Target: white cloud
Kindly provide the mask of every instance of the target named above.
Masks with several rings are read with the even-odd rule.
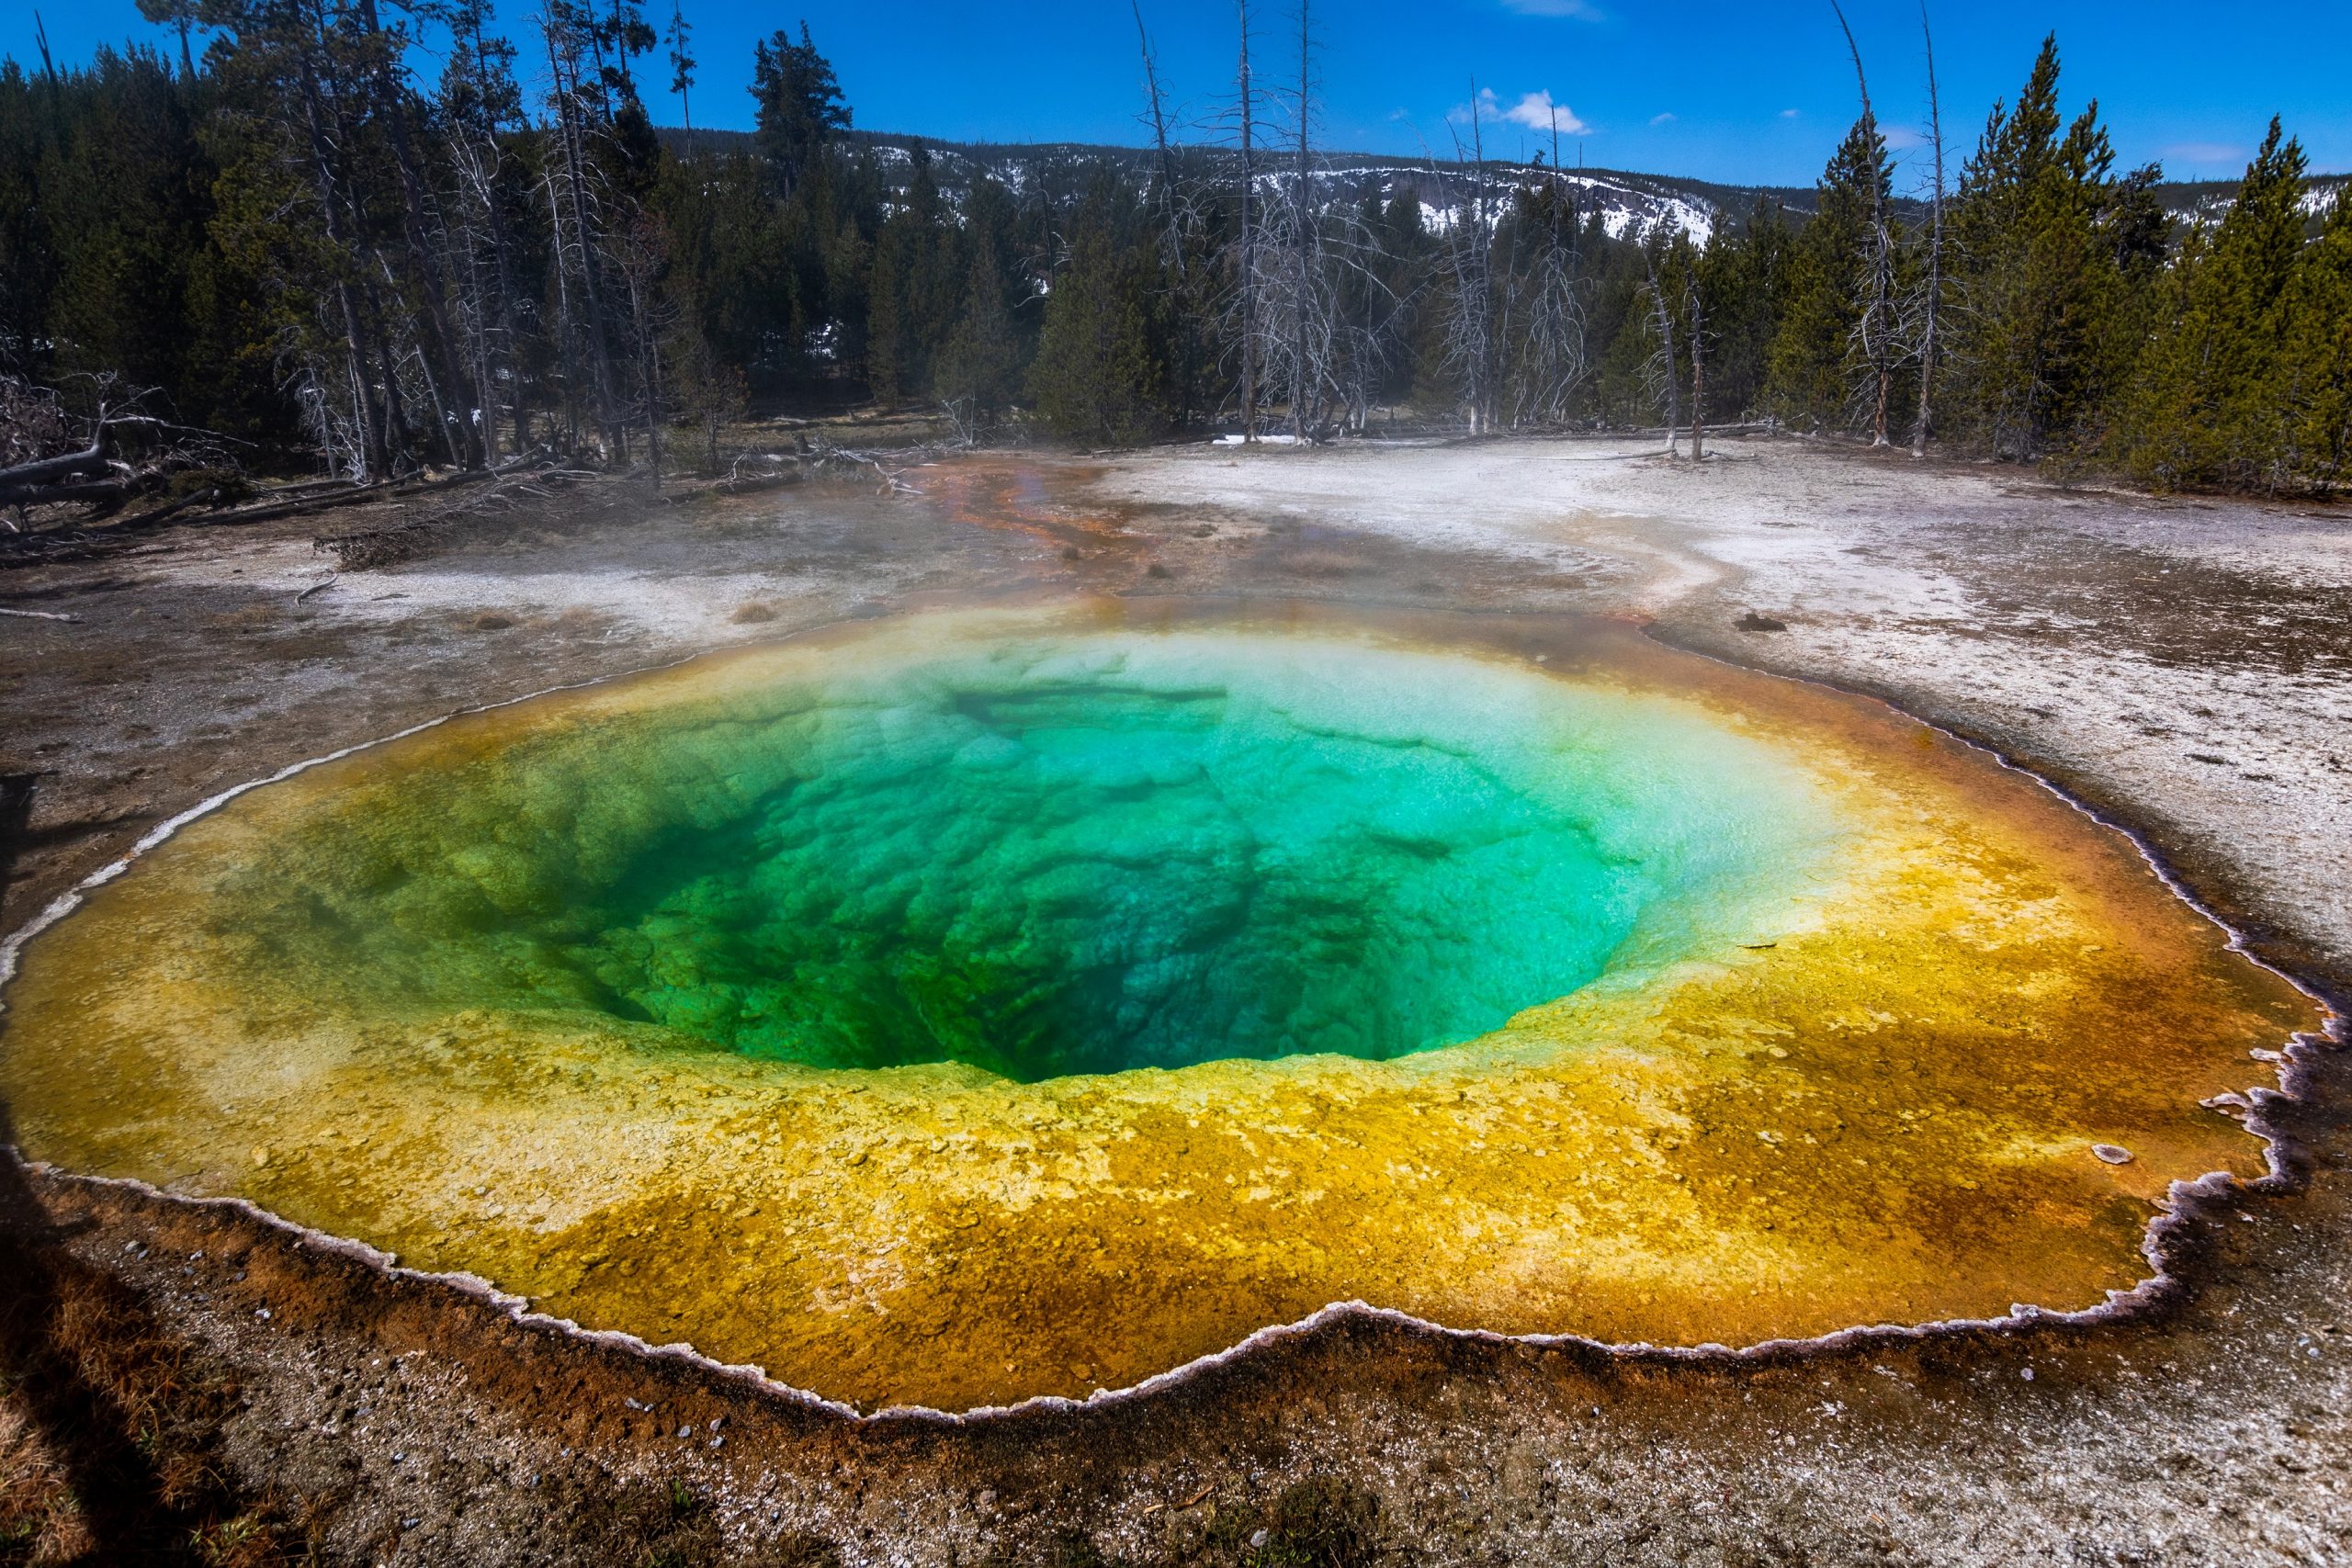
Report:
[[[1477,97],[1477,112],[1481,118],[1506,121],[1532,130],[1549,133],[1556,127],[1558,133],[1578,135],[1589,133],[1591,128],[1563,103],[1555,103],[1546,89],[1524,94],[1516,103],[1506,106],[1491,89],[1480,88]],[[1464,123],[1471,118],[1471,105],[1458,105],[1448,118]]]
[[[1587,0],[1501,0],[1505,8],[1521,15],[1552,17],[1569,17],[1591,21],[1602,20],[1602,13]]]
[[[1787,119],[1793,119],[1799,118],[1801,110],[1792,107],[1780,111],[1779,118]]]
[[[1652,117],[1648,123],[1654,127],[1661,126],[1675,121],[1678,117],[1671,111],[1660,113]]]

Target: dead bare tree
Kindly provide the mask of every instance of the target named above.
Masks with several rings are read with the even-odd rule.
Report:
[[[1853,341],[1860,351],[1871,382],[1872,446],[1886,446],[1897,334],[1894,301],[1894,243],[1877,158],[1880,142],[1861,57],[1839,0],[1830,1],[1848,44],[1857,75],[1865,144],[1871,151],[1872,165],[1868,172],[1871,202],[1871,233],[1865,242],[1866,276],[1861,312],[1853,330]]]
[[[1154,137],[1159,184],[1155,196],[1159,213],[1163,243],[1169,260],[1181,265],[1182,250],[1176,227],[1176,183],[1174,164],[1169,138],[1165,98],[1157,73],[1156,59],[1140,8],[1140,0],[1130,0],[1136,28],[1148,96],[1148,112]]]
[[[190,469],[232,468],[226,441],[212,433],[177,424],[148,411],[153,393],[123,391],[110,375],[90,378],[92,412],[81,418],[70,412],[56,389],[13,378],[0,378],[0,415],[7,425],[0,448],[11,461],[0,469],[0,507],[14,509],[21,521],[28,507],[83,502],[102,513],[113,512],[135,497],[159,491]],[[24,532],[21,522],[9,525],[12,532]],[[207,498],[196,491],[188,503]]]
[[[454,284],[452,324],[472,366],[479,398],[478,428],[484,463],[494,468],[501,456],[499,388],[508,387],[515,451],[531,446],[525,378],[517,363],[515,246],[503,182],[509,156],[505,133],[521,117],[520,94],[511,75],[512,45],[487,35],[485,6],[470,5],[451,16],[454,66],[445,88],[440,120],[453,189],[443,223]]]
[[[1920,14],[1925,48],[1933,166],[1933,178],[1926,269],[1917,331],[1918,351],[1918,404],[1912,446],[1914,458],[1924,458],[1931,423],[1931,398],[1939,342],[1946,186],[1946,166],[1931,30],[1924,0]]]
[[[354,276],[358,265],[347,223],[350,203],[336,154],[339,142],[330,130],[325,94],[312,51],[299,39],[294,42],[301,136],[309,155],[309,170],[334,272],[333,294],[342,330],[345,380],[358,437],[354,454],[356,476],[366,480],[389,477],[392,465],[393,387],[383,388],[383,405],[379,410],[368,368],[373,339],[360,308],[361,290]],[[332,408],[314,372],[311,383],[320,390],[315,412],[322,426],[332,418]]]
[[[334,555],[342,570],[369,570],[408,560],[431,552],[452,536],[502,514],[541,508],[553,502],[559,492],[597,477],[593,472],[550,467],[543,461],[525,457],[508,460],[511,472],[464,476],[456,480],[435,481],[431,490],[457,481],[468,487],[456,500],[405,513],[396,523],[343,530],[313,537],[313,552]],[[576,517],[582,503],[574,498],[566,508]],[[613,495],[608,491],[601,504],[613,504]],[[329,585],[322,582],[305,593]]]
[[[1497,318],[1493,272],[1494,222],[1484,155],[1480,102],[1474,78],[1469,105],[1470,144],[1465,150],[1456,136],[1456,161],[1469,166],[1466,200],[1456,209],[1448,230],[1444,250],[1449,292],[1442,357],[1461,389],[1470,434],[1486,434],[1495,427],[1497,409]]]
[[[1295,295],[1293,304],[1293,372],[1291,379],[1292,434],[1295,445],[1304,446],[1308,436],[1308,403],[1320,380],[1315,373],[1317,357],[1311,346],[1312,326],[1319,313],[1314,307],[1317,283],[1316,249],[1317,226],[1309,151],[1311,107],[1309,0],[1299,0],[1299,72],[1296,103],[1296,164],[1292,202],[1292,247],[1295,254]]]
[[[1373,397],[1406,350],[1398,330],[1415,301],[1412,292],[1400,292],[1393,274],[1396,258],[1388,254],[1378,233],[1358,215],[1342,211],[1332,225],[1326,254],[1332,259],[1329,381],[1349,429],[1360,434],[1368,428]]]
[[[1643,370],[1653,397],[1662,405],[1666,420],[1667,456],[1671,459],[1679,457],[1678,444],[1680,423],[1679,359],[1676,352],[1673,312],[1668,303],[1667,288],[1660,275],[1656,245],[1645,239],[1641,246],[1646,273],[1645,289],[1649,299],[1649,325],[1656,345]]]
[[[1245,444],[1254,444],[1258,437],[1257,235],[1252,223],[1255,175],[1252,148],[1254,97],[1250,58],[1250,0],[1238,0],[1240,31],[1238,68],[1239,164],[1239,259],[1241,378],[1240,393]]]
[[[558,154],[546,175],[566,356],[585,360],[594,390],[594,420],[613,442],[620,460],[627,462],[627,432],[616,417],[615,379],[600,274],[604,215],[592,187],[597,183],[587,143],[591,111],[582,84],[580,35],[565,11],[545,3],[539,17],[551,77]]]
[[[1357,244],[1343,244],[1334,231],[1338,222],[1327,198],[1329,183],[1316,164],[1311,137],[1313,62],[1311,24],[1302,11],[1297,91],[1289,107],[1296,118],[1290,132],[1290,167],[1274,180],[1275,195],[1252,205],[1251,272],[1245,281],[1251,306],[1240,329],[1246,337],[1244,364],[1254,377],[1261,402],[1270,390],[1280,388],[1288,410],[1289,440],[1295,445],[1310,442],[1326,427],[1341,385],[1340,280],[1373,239],[1367,232],[1355,235]]]
[[[674,323],[669,303],[662,292],[662,276],[667,265],[667,238],[659,221],[640,212],[616,240],[617,270],[627,296],[630,333],[629,350],[638,372],[639,412],[645,433],[650,484],[657,494],[661,489],[662,462],[661,430],[663,420],[664,394],[662,369],[662,342]]]
[[[698,62],[689,52],[692,26],[684,17],[682,0],[673,0],[673,17],[663,39],[673,73],[670,89],[680,100],[685,154],[690,161],[694,154],[690,96]]]
[[[80,444],[56,389],[14,375],[0,375],[0,469],[8,469]]]
[[[1574,203],[1558,166],[1557,108],[1553,109],[1551,178],[1521,186],[1511,252],[1513,273],[1507,291],[1514,310],[1508,374],[1510,420],[1514,426],[1564,420],[1577,389],[1589,373],[1584,314],[1577,275]]]
[[[1157,158],[1152,204],[1158,221],[1162,264],[1171,280],[1175,309],[1179,428],[1191,425],[1196,408],[1195,399],[1205,358],[1204,320],[1215,312],[1213,267],[1194,253],[1204,227],[1198,199],[1198,180],[1185,177],[1171,143],[1167,97],[1158,73],[1156,56],[1137,0],[1131,0],[1145,77],[1148,119]]]
[[[680,347],[674,361],[680,410],[685,423],[702,434],[703,474],[715,477],[721,471],[720,435],[727,425],[741,418],[748,403],[748,385],[743,372],[716,353],[703,333],[687,321],[679,332]],[[964,445],[969,445],[970,431],[967,430]]]
[[[480,407],[448,323],[447,288],[440,267],[441,249],[433,242],[425,184],[410,134],[405,59],[411,38],[404,28],[386,29],[379,21],[375,0],[357,0],[356,17],[368,44],[368,83],[375,97],[374,111],[387,126],[400,192],[411,287],[407,291],[415,300],[422,338],[418,357],[423,380],[435,409],[440,443],[457,468],[469,469],[482,466],[481,449],[469,419],[458,417]]]
[[[1684,265],[1686,330],[1691,367],[1690,419],[1690,455],[1694,463],[1704,459],[1705,355],[1705,316],[1698,267],[1694,265]]]

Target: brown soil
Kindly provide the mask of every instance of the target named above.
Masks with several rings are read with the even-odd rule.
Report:
[[[971,1424],[851,1420],[708,1368],[517,1324],[493,1301],[406,1279],[237,1211],[24,1169],[0,1213],[0,1560],[455,1562],[1813,1562],[2328,1563],[2352,1552],[2352,1070],[2324,1051],[2270,1117],[2299,1148],[2294,1190],[2220,1205],[2173,1233],[2170,1262],[2189,1284],[2131,1323],[1868,1341],[1733,1367],[1446,1337],[1360,1318],[1282,1339],[1148,1397]],[[1432,608],[1623,613],[1686,647],[1883,694],[2034,766],[2132,827],[2268,956],[2339,999],[2352,993],[2351,526],[2336,516],[2063,492],[1833,452],[1735,442],[1726,460],[1692,471],[1568,444],[1322,453],[1174,453],[1080,465],[983,458],[909,475],[920,497],[845,486],[486,520],[437,554],[319,583],[314,520],[171,528],[101,558],[0,570],[0,604],[81,617],[0,621],[0,928],[14,928],[163,819],[237,782],[465,706],[932,598],[1045,590],[1325,595]]]

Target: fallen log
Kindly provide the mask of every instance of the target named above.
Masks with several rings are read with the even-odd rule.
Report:
[[[45,488],[74,475],[107,467],[103,424],[97,437],[85,448],[0,469],[0,498],[13,497],[16,491],[31,488]]]
[[[130,483],[121,478],[116,479],[25,485],[0,488],[0,505],[33,505],[83,502],[121,502],[130,494]]]
[[[312,540],[315,552],[334,555],[345,570],[366,570],[409,559],[435,547],[442,536],[462,523],[513,510],[519,502],[552,500],[553,491],[601,477],[592,470],[534,468],[489,476],[493,480],[486,488],[428,511],[378,527],[322,536]],[[450,482],[435,481],[436,490]]]

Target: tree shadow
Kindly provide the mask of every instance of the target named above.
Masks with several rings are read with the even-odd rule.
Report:
[[[24,848],[31,842],[30,819],[35,786],[40,774],[27,773],[0,774],[0,907],[5,907],[7,891],[14,878],[14,866]]]
[[[107,1359],[107,1341],[147,1328],[123,1287],[71,1256],[16,1153],[13,1118],[0,1106],[0,1139],[9,1149],[0,1159],[0,1371],[5,1371],[8,1393],[50,1460],[62,1470],[65,1495],[79,1516],[83,1562],[120,1562],[173,1555],[188,1544],[195,1522],[164,1503],[163,1475],[141,1444],[131,1409],[94,1373]],[[7,1520],[30,1538],[35,1521]],[[10,1542],[0,1545],[0,1562],[12,1556]]]
[[[75,1230],[57,1224],[19,1157],[12,1110],[0,1101],[0,1393],[27,1430],[19,1450],[39,1460],[50,1477],[0,1476],[0,1565],[28,1560],[31,1553],[90,1563],[202,1561],[232,1521],[241,1540],[276,1533],[238,1497],[210,1451],[227,1396],[190,1373],[182,1344],[170,1337],[126,1283],[75,1256],[65,1244]],[[8,891],[23,852],[40,837],[29,829],[38,773],[0,774],[0,897]]]

